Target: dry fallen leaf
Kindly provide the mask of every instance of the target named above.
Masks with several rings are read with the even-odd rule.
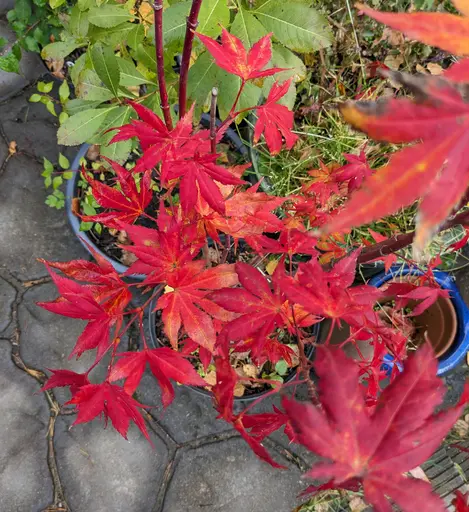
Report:
[[[64,59],[47,59],[46,58],[45,63],[52,75],[61,80],[65,80],[64,67]],[[51,42],[55,42],[53,41],[51,40]]]
[[[210,371],[203,377],[205,381],[206,381],[208,385],[213,386],[216,384],[216,372],[214,371]]]
[[[16,141],[12,141],[9,143],[9,147],[8,149],[11,156],[15,154],[16,154],[17,150],[17,145]]]
[[[129,266],[134,263],[137,259],[137,257],[133,253],[126,251],[122,251],[122,254],[121,261],[124,265]]]
[[[466,420],[460,419],[455,424],[453,428],[456,433],[459,437],[466,437],[469,432],[469,425]]]
[[[78,198],[73,198],[72,201],[72,211],[78,218],[80,215],[80,199]]]
[[[419,466],[409,471],[409,474],[413,476],[414,478],[426,481],[427,482],[429,482],[429,480],[422,468]]]
[[[244,364],[242,368],[243,372],[246,377],[253,378],[257,378],[258,376],[259,371],[257,367],[255,365],[251,364]]]
[[[234,391],[234,395],[235,397],[239,397],[243,396],[245,391],[245,387],[242,383],[238,382],[235,386]]]
[[[358,496],[354,496],[349,503],[350,511],[353,512],[361,512],[368,508],[368,505],[364,502],[362,498]]]
[[[399,68],[404,62],[404,58],[402,55],[398,54],[396,55],[390,54],[384,59],[384,64],[390,68],[391,69],[397,71]]]
[[[86,158],[91,161],[96,161],[98,158],[100,154],[100,146],[95,144],[90,146],[86,154]]]
[[[441,75],[445,72],[444,71],[440,64],[435,63],[428,63],[427,66],[428,71],[433,75],[439,76],[437,75]]]
[[[272,276],[274,272],[277,266],[278,266],[279,260],[272,260],[268,262],[265,268],[267,273]]]

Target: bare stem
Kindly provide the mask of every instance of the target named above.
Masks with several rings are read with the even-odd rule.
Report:
[[[194,36],[194,32],[198,25],[198,17],[202,2],[202,0],[193,0],[190,13],[187,19],[185,37],[182,56],[179,83],[179,115],[180,119],[186,114],[187,93],[187,84],[189,67],[192,50]]]
[[[415,236],[415,232],[403,234],[394,236],[384,241],[366,248],[362,251],[358,258],[358,263],[365,263],[390,254],[399,250],[411,244]],[[459,224],[465,224],[469,223],[469,211],[465,211],[444,222],[438,231],[444,230]]]
[[[211,96],[210,119],[210,134],[211,150],[212,154],[216,154],[216,112],[217,104],[218,88],[214,87],[211,92]]]
[[[163,32],[163,0],[154,0],[153,9],[154,7],[154,22],[155,44],[156,52],[157,74],[161,105],[166,126],[169,131],[173,129],[172,121],[166,85],[164,66],[164,55]]]

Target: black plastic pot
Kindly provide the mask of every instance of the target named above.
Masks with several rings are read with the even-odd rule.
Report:
[[[65,202],[68,220],[76,236],[88,252],[93,255],[89,248],[90,247],[108,261],[118,273],[125,273],[129,267],[109,256],[100,249],[97,246],[88,233],[80,230],[81,220],[73,213],[72,206],[73,198],[78,196],[78,184],[80,177],[79,168],[80,170],[80,161],[85,155],[90,145],[84,143],[80,148],[75,158],[72,163],[71,170],[74,171],[73,176],[67,183]],[[249,157],[248,150],[241,139],[233,129],[229,128],[226,132],[223,140],[230,144],[236,152],[240,153],[243,158],[247,160]],[[210,126],[210,116],[207,114],[203,114],[200,123],[205,127]],[[132,277],[139,280],[142,280],[146,277],[142,275],[133,275]],[[252,184],[256,182],[253,176],[249,174],[249,180]],[[217,120],[217,124],[221,124],[221,121]]]
[[[165,346],[159,338],[156,332],[156,310],[155,312],[156,303],[159,297],[154,297],[149,305],[149,312],[148,317],[149,321],[150,345],[154,348],[163,347]],[[267,388],[266,390],[255,393],[246,397],[234,397],[235,402],[249,402],[255,400],[271,391]],[[199,387],[193,386],[187,386],[196,392],[210,398],[213,396],[211,392]],[[295,377],[297,373],[297,368],[296,368],[289,371],[284,379],[284,383],[292,381]],[[311,327],[311,334],[319,338],[320,324],[316,324]],[[314,352],[314,346],[309,345],[305,347],[306,356],[310,359]]]

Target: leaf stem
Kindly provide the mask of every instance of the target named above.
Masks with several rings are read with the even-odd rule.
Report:
[[[189,16],[187,17],[186,30],[182,56],[179,83],[179,115],[180,119],[186,114],[187,93],[187,84],[190,61],[192,50],[194,36],[194,32],[198,25],[198,16],[201,8],[202,0],[193,0]]]
[[[156,52],[157,74],[159,91],[161,103],[161,107],[167,129],[172,131],[173,127],[166,85],[164,66],[164,54],[163,31],[163,0],[154,0],[153,8],[154,10],[154,23],[155,45]]]
[[[218,89],[215,87],[213,87],[211,93],[210,119],[210,131],[211,153],[216,155],[216,132],[217,134],[216,125],[216,113],[217,103]]]

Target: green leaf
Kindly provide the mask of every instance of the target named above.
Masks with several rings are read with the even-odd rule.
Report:
[[[62,177],[67,180],[69,180],[73,178],[74,174],[74,172],[72,171],[66,171],[62,173]]]
[[[139,44],[143,42],[145,34],[144,28],[142,24],[135,24],[128,34],[127,39],[127,43],[130,48],[137,50]]]
[[[278,361],[275,366],[275,369],[278,374],[282,376],[286,374],[288,370],[288,366],[286,362],[282,359],[283,360]]]
[[[62,111],[59,115],[59,124],[62,124],[70,117],[68,113],[64,111]]]
[[[99,43],[94,45],[91,51],[92,62],[97,75],[113,94],[113,95],[117,97],[120,78],[120,71],[118,62],[114,53],[113,49],[108,46],[104,46]]]
[[[209,53],[205,51],[197,60],[193,65],[189,74],[188,85],[188,95],[191,100],[196,102],[196,108],[206,111],[209,109],[210,102],[209,98],[212,87],[218,87],[219,91],[218,102],[218,106],[221,118],[225,118],[228,114],[238,92],[241,80],[237,77],[228,73],[215,65]],[[258,104],[261,93],[261,89],[252,83],[247,83],[238,103],[237,109],[247,108]]]
[[[62,169],[69,169],[70,167],[70,163],[68,159],[61,153],[59,153],[58,163]]]
[[[37,94],[32,94],[29,99],[30,102],[36,103],[41,101],[41,95]]]
[[[37,87],[38,91],[44,93],[48,93],[52,91],[53,86],[53,82],[39,82],[37,85]]]
[[[143,65],[152,70],[156,69],[155,46],[152,46],[144,44],[139,44],[137,51],[137,61],[142,61]]]
[[[90,101],[79,99],[73,99],[68,101],[65,107],[67,113],[71,116],[76,114],[82,111],[92,109],[98,107],[102,101]]]
[[[74,36],[78,38],[85,38],[88,32],[89,26],[88,12],[80,10],[78,6],[72,8],[70,13],[69,26],[69,30]]]
[[[46,108],[50,114],[51,113],[53,116],[57,117],[57,113],[56,113],[54,104],[52,100],[48,100],[45,104]]]
[[[198,18],[199,24],[196,31],[214,38],[221,34],[221,26],[227,27],[230,20],[230,12],[226,0],[203,0]]]
[[[28,23],[32,13],[31,5],[30,0],[15,0],[15,6],[14,10],[16,14],[16,19],[25,23]]]
[[[163,12],[163,38],[165,47],[172,43],[177,42],[182,43],[185,35],[186,27],[186,18],[190,12],[191,2],[181,2],[170,6]]]
[[[63,181],[62,177],[61,176],[57,176],[53,178],[52,182],[52,186],[54,190],[55,190],[62,185]]]
[[[8,41],[4,37],[0,37],[0,49],[1,49],[5,46],[7,45]]]
[[[94,228],[97,233],[100,234],[102,233],[102,225],[99,223],[95,223],[95,224]]]
[[[135,26],[135,24],[129,22],[125,22],[113,27],[107,28],[102,28],[94,26],[90,27],[88,34],[89,41],[92,43],[101,42],[111,47],[115,47],[119,46],[122,47],[126,45],[127,38]]]
[[[18,58],[14,55],[13,50],[6,55],[0,57],[0,70],[2,70],[6,72],[19,73],[20,69],[19,66],[19,62]]]
[[[302,4],[293,2],[286,3],[284,0],[267,0],[254,14],[267,30],[274,33],[275,38],[290,49],[301,53],[305,53],[309,52],[330,46],[332,39],[332,33],[326,19],[314,9]]]
[[[117,162],[122,165],[126,162],[129,156],[132,149],[132,140],[126,140],[128,141],[123,141],[112,144],[113,145],[103,146],[101,149],[101,155],[106,157],[112,160]]]
[[[70,89],[67,81],[65,79],[60,86],[58,91],[59,95],[59,98],[62,104],[63,103],[70,97]]]
[[[126,106],[119,106],[113,109],[108,115],[94,138],[93,143],[103,145],[107,145],[111,139],[112,139],[116,132],[112,132],[104,133],[108,130],[112,128],[116,128],[128,123],[133,112],[133,108],[128,105]]]
[[[77,87],[79,83],[79,76],[82,71],[86,68],[91,68],[91,65],[88,53],[85,53],[76,60],[74,64],[70,69],[70,77],[74,86]]]
[[[51,59],[58,60],[63,59],[79,47],[84,45],[78,43],[76,40],[70,40],[65,42],[56,42],[49,44],[42,49],[41,53],[41,57],[46,60],[47,59]]]
[[[51,207],[56,207],[58,200],[55,196],[51,195],[48,195],[44,203]]]
[[[90,101],[98,101],[103,102],[111,99],[113,96],[112,92],[106,87],[102,83],[96,72],[90,69],[85,69],[79,76],[78,85],[76,88],[76,94],[79,99]]]
[[[79,231],[89,231],[93,226],[93,222],[81,222],[80,225]]]
[[[89,11],[89,21],[94,25],[103,28],[108,28],[113,27],[131,19],[131,16],[125,7],[115,5],[105,4],[99,7],[91,7]]]
[[[44,182],[45,188],[49,188],[51,186],[52,182],[52,178],[50,176],[46,176],[44,180]]]
[[[53,165],[47,158],[43,157],[43,161],[44,171],[43,176],[50,176],[50,174],[54,171],[54,167]]]
[[[82,205],[83,211],[85,215],[96,215],[96,213],[97,213],[95,208],[86,202],[83,202]]]
[[[150,83],[136,68],[132,61],[118,57],[117,58],[118,63],[120,70],[120,85],[126,87],[138,86],[138,85]]]
[[[248,48],[252,47],[254,43],[267,34],[268,32],[264,27],[252,14],[241,8],[236,15],[232,25],[231,24],[230,33],[242,40],[243,44]]]
[[[77,0],[77,5],[79,9],[83,11],[88,9],[92,7],[94,4],[95,3],[94,0]]]
[[[57,133],[58,139],[58,143],[69,146],[78,145],[83,143],[91,138],[100,128],[109,112],[117,107],[108,107],[110,108],[95,109],[91,109],[77,113],[69,118],[65,123],[61,125]]]
[[[56,9],[56,8],[61,6],[62,5],[67,1],[65,0],[49,0],[49,4],[52,9]]]

